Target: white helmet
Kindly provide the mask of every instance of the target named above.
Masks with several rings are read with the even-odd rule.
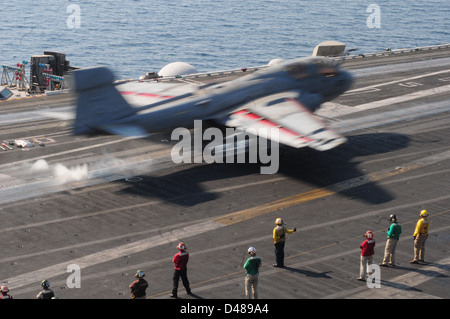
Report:
[[[282,218],[277,218],[275,222],[276,225],[282,225],[283,223],[283,222]]]
[[[252,253],[256,254],[256,250],[253,246],[248,248],[248,253]]]
[[[8,287],[4,285],[3,284],[0,288],[1,292],[4,293],[8,293],[9,291]]]

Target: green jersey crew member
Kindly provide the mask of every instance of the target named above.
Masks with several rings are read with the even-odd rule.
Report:
[[[248,258],[244,265],[245,273],[246,271],[245,284],[245,293],[247,298],[250,299],[253,295],[253,299],[258,299],[258,291],[257,293],[258,283],[259,269],[261,265],[261,259],[256,256],[256,249],[253,247],[249,247],[248,252],[250,254],[250,258]]]
[[[380,266],[384,266],[384,267],[388,266],[395,267],[395,249],[401,234],[402,228],[400,224],[398,223],[396,215],[390,214],[390,220],[391,224],[386,234],[387,240],[385,248],[384,258]]]

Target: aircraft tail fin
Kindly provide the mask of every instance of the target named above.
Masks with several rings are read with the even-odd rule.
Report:
[[[77,70],[73,72],[73,83],[77,98],[76,117],[74,123],[74,134],[86,134],[91,133],[97,130],[104,130],[108,131],[108,126],[114,126],[121,119],[136,114],[135,110],[131,107],[113,85],[114,77],[113,73],[105,67],[94,67]]]

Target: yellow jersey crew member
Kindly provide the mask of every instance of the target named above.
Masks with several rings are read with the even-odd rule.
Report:
[[[282,218],[277,218],[275,222],[276,226],[273,230],[273,240],[275,248],[275,252],[276,262],[273,266],[283,268],[284,266],[284,250],[286,238],[286,234],[290,234],[294,232],[296,232],[296,228],[292,229],[288,229],[284,224]]]
[[[428,233],[430,225],[428,218],[428,213],[425,209],[420,212],[420,218],[417,223],[413,237],[414,239],[414,259],[409,263],[414,264],[418,264],[420,260],[420,262],[424,262],[425,246],[425,242],[428,237]]]

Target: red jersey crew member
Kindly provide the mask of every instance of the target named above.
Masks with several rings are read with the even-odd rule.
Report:
[[[189,254],[186,250],[186,246],[184,242],[180,242],[176,248],[180,251],[174,255],[173,260],[174,265],[173,282],[173,287],[171,297],[177,298],[177,293],[180,276],[184,287],[189,295],[193,294],[192,293],[190,288],[190,284],[187,275],[187,264],[189,260]]]
[[[418,265],[419,261],[424,262],[425,246],[425,242],[428,237],[428,233],[430,225],[428,218],[428,213],[425,209],[420,212],[420,218],[416,225],[415,231],[413,235],[414,241],[414,259],[410,263]]]
[[[374,248],[375,246],[375,241],[373,237],[373,232],[369,230],[368,230],[364,236],[366,239],[360,246],[361,251],[360,264],[360,274],[358,278],[357,279],[362,281],[366,281],[367,275],[367,267],[373,263]]]

